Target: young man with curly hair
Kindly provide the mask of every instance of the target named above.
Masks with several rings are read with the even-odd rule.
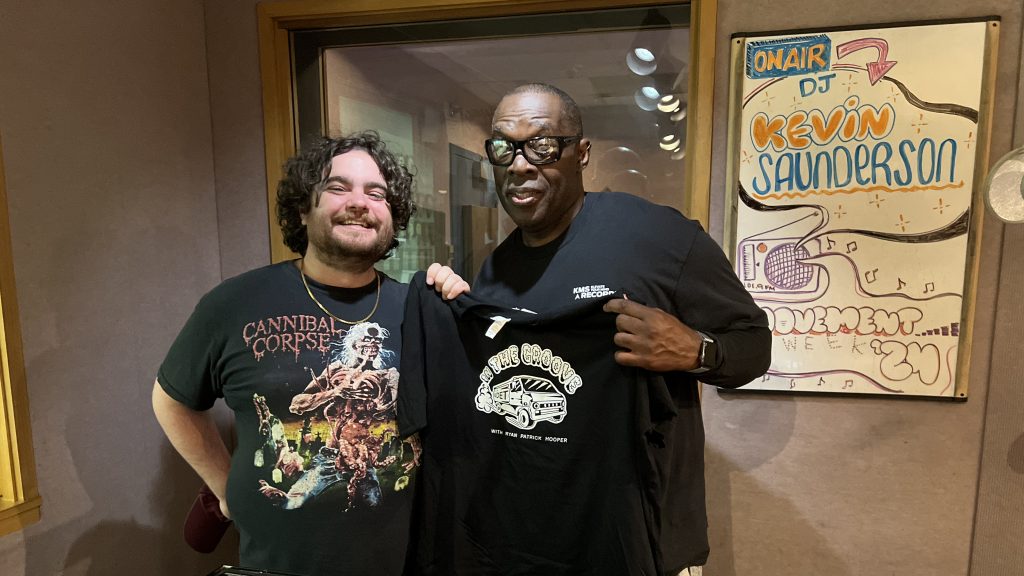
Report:
[[[309,576],[340,572],[347,574],[400,574],[408,534],[411,476],[419,462],[418,440],[398,438],[395,422],[401,320],[407,287],[374,268],[398,246],[396,234],[407,227],[414,210],[411,176],[373,131],[326,140],[289,160],[277,193],[277,214],[286,245],[302,257],[253,270],[225,281],[202,298],[160,367],[153,391],[154,413],[174,446],[219,499],[221,514],[233,520],[241,536],[240,564],[247,567]],[[219,397],[234,411],[238,447],[229,453],[208,411]],[[450,299],[469,286],[448,268],[435,264],[430,270],[437,292]],[[350,362],[353,349],[367,361]]]

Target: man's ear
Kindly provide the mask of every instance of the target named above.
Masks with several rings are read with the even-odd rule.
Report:
[[[579,152],[578,156],[579,164],[581,170],[585,169],[588,165],[591,146],[591,142],[586,138],[581,138],[578,144],[579,148]]]

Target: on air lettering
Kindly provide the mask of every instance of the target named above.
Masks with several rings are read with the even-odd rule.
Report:
[[[746,75],[751,78],[775,78],[823,72],[829,70],[831,50],[831,41],[827,35],[818,35],[809,37],[802,37],[750,42],[746,48]]]

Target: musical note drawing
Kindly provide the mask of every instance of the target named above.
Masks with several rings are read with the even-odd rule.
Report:
[[[823,377],[819,377],[818,385],[819,387],[823,385],[825,382],[824,378]]]
[[[850,389],[853,387],[853,381],[852,379],[848,379],[846,380],[845,380],[843,385],[842,388],[843,390]]]
[[[897,290],[900,290],[907,285],[906,284],[901,278],[898,278],[898,285]]]
[[[865,273],[865,279],[867,283],[874,283],[877,279],[877,273],[878,269],[876,268],[871,270],[870,270]]]
[[[935,287],[934,282],[927,282],[925,286],[924,293],[928,293],[934,291]]]
[[[789,388],[792,389],[793,389],[796,387],[796,383],[795,379],[791,379],[790,382]]]
[[[847,244],[846,249],[847,247],[846,253],[849,254],[856,251],[858,249],[856,241],[852,241]]]
[[[826,237],[827,245],[827,249],[830,250],[836,245],[835,241],[828,237]]]
[[[768,381],[770,377],[769,377],[768,373],[766,373],[762,376],[761,381],[762,382],[766,382]]]

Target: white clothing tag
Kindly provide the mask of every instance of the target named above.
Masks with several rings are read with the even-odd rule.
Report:
[[[502,316],[491,317],[492,323],[486,331],[485,336],[491,339],[493,339],[503,327],[503,326],[512,319]]]

